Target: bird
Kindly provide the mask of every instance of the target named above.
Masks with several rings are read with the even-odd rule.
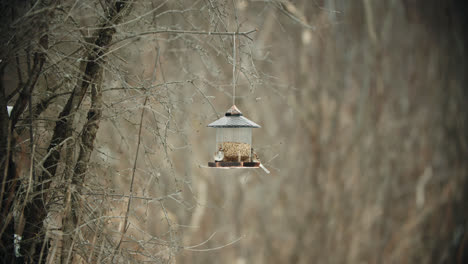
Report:
[[[224,158],[224,152],[221,148],[216,152],[215,152],[214,156],[214,160],[218,162],[223,160]]]
[[[260,160],[258,158],[257,153],[254,152],[252,148],[252,162],[260,162]]]
[[[251,149],[252,155],[252,160],[253,162],[257,162],[260,163],[259,166],[261,168],[266,172],[264,173],[270,174],[270,171],[262,164],[257,155],[253,149],[253,148]]]

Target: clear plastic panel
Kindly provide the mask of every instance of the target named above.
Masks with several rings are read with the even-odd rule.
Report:
[[[246,143],[250,145],[251,145],[252,137],[252,128],[248,127],[242,127],[240,128],[217,128],[216,139],[217,145],[218,143],[227,142],[231,142]]]
[[[231,152],[237,153],[241,153],[241,154],[244,159],[247,155],[250,160],[250,151],[252,140],[252,128],[248,127],[243,127],[239,128],[217,128],[216,137],[216,152],[221,148],[226,148],[227,146],[225,143],[223,147],[223,143],[229,142],[238,143],[246,143],[244,144],[229,144],[232,149],[225,149],[225,155],[230,155]],[[232,147],[237,148],[233,150]],[[244,145],[248,143],[248,146]]]

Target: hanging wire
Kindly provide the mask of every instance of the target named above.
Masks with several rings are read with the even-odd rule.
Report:
[[[236,34],[233,34],[233,94],[232,92],[233,105],[235,105],[235,97],[236,87],[236,78],[235,74],[236,68]]]

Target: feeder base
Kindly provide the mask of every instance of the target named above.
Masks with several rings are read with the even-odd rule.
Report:
[[[222,162],[208,162],[208,167],[228,168],[230,167],[235,168],[256,168],[260,167],[260,162],[226,162],[220,161]]]

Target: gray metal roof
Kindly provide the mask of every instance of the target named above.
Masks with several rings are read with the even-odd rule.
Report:
[[[242,116],[225,116],[209,124],[208,127],[245,127],[260,128],[261,126],[250,120]]]
[[[242,112],[234,105],[228,110],[227,109],[226,115],[208,125],[210,127],[252,127],[256,128],[260,126],[254,122],[242,116]]]

